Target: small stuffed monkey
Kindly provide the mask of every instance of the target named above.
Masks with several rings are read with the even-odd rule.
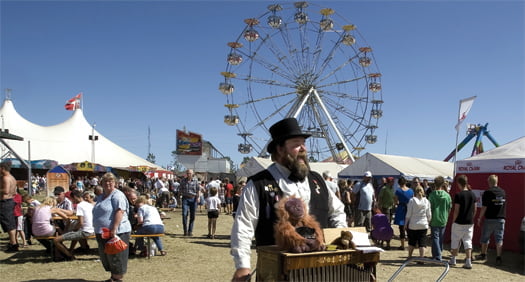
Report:
[[[338,247],[338,249],[343,249],[345,250],[350,248],[355,249],[356,247],[355,243],[352,241],[353,237],[353,234],[349,231],[343,231],[345,230],[341,231],[341,236],[335,239],[332,243],[333,245],[337,245]]]

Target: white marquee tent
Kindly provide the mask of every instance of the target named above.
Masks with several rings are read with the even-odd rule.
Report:
[[[271,159],[258,157],[252,157],[244,166],[235,173],[237,178],[243,177],[247,177],[255,174],[269,167],[272,163]],[[329,171],[334,178],[337,178],[338,173],[346,167],[347,165],[338,164],[334,162],[315,162],[310,164],[311,169],[321,174],[326,171]]]
[[[0,115],[2,118],[2,130],[8,129],[10,133],[24,138],[24,141],[8,140],[3,140],[22,158],[27,161],[29,155],[34,160],[47,159],[56,161],[60,164],[67,164],[87,161],[91,162],[93,149],[92,142],[88,137],[93,134],[93,129],[84,116],[81,109],[76,109],[69,118],[60,124],[49,126],[44,126],[38,125],[27,120],[18,113],[14,107],[13,102],[9,99],[5,99],[0,111]],[[157,169],[162,169],[161,167],[149,162],[114,143],[95,130],[94,135],[98,136],[98,140],[94,142],[94,162],[108,167],[121,168],[127,168],[130,166],[145,166]],[[2,156],[9,152],[6,147],[0,144],[2,151]]]
[[[339,173],[339,177],[346,178],[354,178],[361,179],[365,171],[371,171],[374,177],[398,177],[402,176],[409,180],[415,177],[423,179],[433,180],[437,176],[442,176],[446,178],[452,179],[453,177],[454,164],[448,162],[411,157],[379,154],[371,153],[367,153],[345,169]]]
[[[252,157],[245,163],[243,167],[239,169],[236,173],[236,177],[238,178],[243,177],[248,177],[257,173],[265,169],[270,166],[272,163],[271,159],[266,158],[256,157]]]
[[[497,147],[482,153],[457,162],[457,173],[525,173],[525,137],[521,137],[502,146]]]

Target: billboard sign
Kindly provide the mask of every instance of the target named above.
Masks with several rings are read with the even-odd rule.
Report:
[[[180,130],[176,130],[177,138],[177,145],[176,149],[177,155],[202,155],[202,136],[199,134],[191,132],[187,132]]]

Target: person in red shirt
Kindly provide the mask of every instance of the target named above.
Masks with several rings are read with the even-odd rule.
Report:
[[[17,191],[13,198],[13,199],[15,203],[14,211],[14,215],[16,219],[16,237],[15,235],[16,244],[20,246],[21,247],[26,247],[26,240],[24,230],[24,218],[22,208],[23,197]],[[22,244],[19,244],[18,239],[19,235],[22,240]]]
[[[73,209],[76,209],[76,205],[77,205],[74,200],[72,195],[71,194],[72,191],[77,190],[77,186],[75,184],[71,184],[68,191],[65,192],[65,197],[69,199],[73,205]]]
[[[224,178],[223,182],[225,186],[224,185],[225,191],[226,213],[227,215],[232,214],[233,210],[233,197],[234,193],[233,192],[234,188],[233,184],[229,181],[229,178]]]

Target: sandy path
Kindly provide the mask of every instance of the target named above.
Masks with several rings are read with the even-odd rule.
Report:
[[[178,210],[174,212],[167,212],[171,219],[166,220],[167,235],[162,240],[169,255],[152,257],[151,259],[135,258],[130,259],[125,281],[230,281],[233,271],[233,263],[229,253],[229,234],[232,222],[232,216],[221,214],[218,221],[218,239],[206,239],[207,229],[207,218],[204,212],[197,215],[194,237],[181,237],[181,214]],[[50,262],[49,258],[45,256],[41,245],[35,244],[15,254],[7,254],[0,251],[0,281],[102,281],[109,278],[109,274],[105,273],[93,250],[92,255],[78,255],[77,260],[69,262]],[[504,253],[504,265],[496,267],[493,254],[489,252],[489,259],[487,263],[474,262],[473,270],[461,269],[463,254],[460,255],[458,265],[450,270],[444,281],[478,281],[490,279],[496,281],[525,281],[523,255],[512,253]],[[406,251],[391,250],[381,253],[381,261],[377,267],[378,281],[387,281],[405,260],[407,255]],[[404,270],[395,281],[434,281],[441,273],[444,267],[423,265],[411,265]],[[4,249],[7,242],[7,234],[3,232],[0,236],[1,249]],[[399,240],[393,240],[392,247],[399,246]],[[94,240],[90,240],[90,245],[94,248],[96,244]],[[256,259],[254,254],[252,261],[254,267]],[[445,257],[450,254],[445,251]],[[431,253],[428,247],[427,254]]]

